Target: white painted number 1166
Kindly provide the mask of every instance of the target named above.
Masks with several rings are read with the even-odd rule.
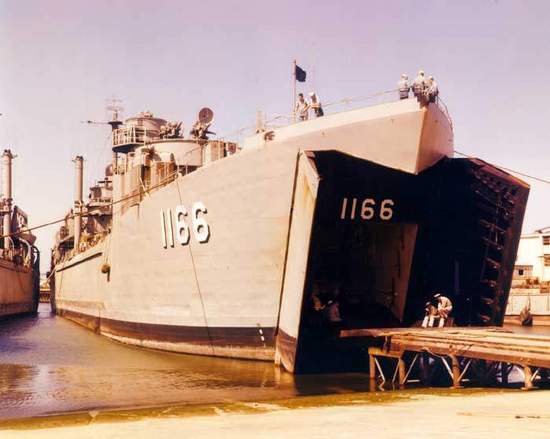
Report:
[[[364,220],[372,220],[376,216],[384,221],[389,221],[393,216],[394,212],[393,208],[395,204],[392,199],[383,199],[378,209],[377,200],[370,198],[363,199],[362,201],[355,198],[348,200],[348,198],[343,198],[340,217],[342,220],[360,218]]]
[[[162,243],[164,248],[170,247],[174,247],[174,234],[180,245],[188,245],[190,238],[190,230],[186,220],[188,212],[185,206],[181,205],[176,205],[173,218],[171,209],[161,210],[160,215],[161,235]],[[206,214],[207,210],[205,206],[202,202],[195,202],[191,209],[191,217],[193,234],[198,243],[203,243],[207,242],[210,236],[210,229],[208,224],[203,216],[199,216],[199,214]]]

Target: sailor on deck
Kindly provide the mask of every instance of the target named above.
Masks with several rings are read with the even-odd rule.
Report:
[[[443,327],[446,321],[448,320],[453,308],[452,302],[449,298],[438,293],[434,295],[434,299],[436,299],[438,304],[437,308],[439,319],[439,327]]]
[[[309,104],[305,99],[303,93],[299,93],[298,96],[298,101],[296,104],[295,112],[298,116],[299,120],[302,121],[308,120],[308,116]]]
[[[409,96],[410,89],[411,87],[408,79],[408,75],[402,73],[400,81],[398,83],[399,96],[401,100],[403,99],[407,99]]]
[[[427,91],[428,95],[428,99],[431,103],[435,102],[437,97],[439,93],[438,85],[433,76],[430,76]]]
[[[324,112],[321,103],[318,98],[317,95],[313,92],[309,93],[311,101],[309,107],[314,111],[315,117],[320,117],[324,116]]]
[[[423,97],[425,90],[426,85],[426,81],[423,70],[420,70],[412,85],[413,92],[415,97]]]

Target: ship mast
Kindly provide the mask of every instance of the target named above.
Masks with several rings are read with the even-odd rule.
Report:
[[[121,104],[123,100],[113,98],[107,102],[106,108],[107,112],[110,112],[110,119],[108,123],[111,127],[112,133],[118,129],[123,123],[120,119],[120,114],[124,109]],[[118,155],[114,150],[112,153],[112,159],[113,173],[117,173],[118,163]]]
[[[82,120],[81,123],[91,124],[96,125],[110,125],[112,132],[118,129],[123,123],[121,120],[121,115],[125,108],[122,105],[122,100],[114,97],[106,100],[106,106],[105,108],[108,120],[107,122],[103,121],[91,120]],[[112,162],[115,172],[117,168],[117,153],[113,151]]]
[[[81,234],[82,218],[83,196],[83,156],[76,156],[74,160],[75,166],[75,186],[74,209],[74,249],[75,253],[79,253],[79,247]]]
[[[8,236],[11,232],[12,198],[12,161],[15,157],[9,149],[5,149],[2,155],[2,172],[3,194],[3,202],[4,206],[3,213],[3,234],[5,235],[4,240],[4,249],[9,249],[10,247],[11,238]]]
[[[106,106],[106,111],[111,114],[108,122],[107,122],[111,127],[113,131],[119,128],[123,123],[120,119],[120,115],[124,109],[121,104],[122,104],[122,100],[114,98],[108,100]]]

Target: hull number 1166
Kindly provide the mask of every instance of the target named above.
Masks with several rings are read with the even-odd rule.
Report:
[[[181,205],[176,206],[173,216],[171,209],[161,210],[160,215],[161,237],[163,248],[174,247],[175,241],[182,245],[186,245],[190,242],[191,231],[198,243],[206,243],[210,236],[210,228],[203,215],[208,211],[202,202],[195,202],[192,207],[190,212],[191,222],[191,228],[187,225],[188,212],[185,206]]]
[[[395,204],[392,199],[384,199],[380,202],[372,198],[359,199],[355,198],[343,198],[341,206],[341,210],[340,217],[342,220],[349,219],[353,220],[357,218],[364,220],[375,220],[379,219],[383,221],[388,221],[392,219],[394,212],[393,208]]]

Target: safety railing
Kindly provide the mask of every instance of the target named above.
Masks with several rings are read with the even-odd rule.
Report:
[[[149,139],[148,134],[146,129],[137,127],[133,125],[129,125],[117,129],[112,132],[112,144],[114,147],[126,145],[142,145],[146,143]]]
[[[453,122],[449,112],[447,106],[442,99],[438,96],[435,101],[438,106],[443,113],[446,117],[450,125],[452,131],[453,127]]]
[[[330,114],[335,114],[360,108],[369,107],[386,103],[395,102],[398,98],[399,89],[392,89],[375,93],[370,95],[351,98],[345,98],[322,105],[323,110],[330,109]],[[297,123],[303,123],[293,111],[292,113],[274,115],[263,122],[263,130],[267,131]],[[253,134],[257,129],[257,125],[250,125],[220,136],[221,139],[236,137],[240,141],[242,137]],[[451,129],[453,128],[453,123],[446,105],[440,97],[436,97],[435,103],[449,122]],[[411,92],[410,99],[415,99]],[[369,104],[364,105],[365,101]]]

